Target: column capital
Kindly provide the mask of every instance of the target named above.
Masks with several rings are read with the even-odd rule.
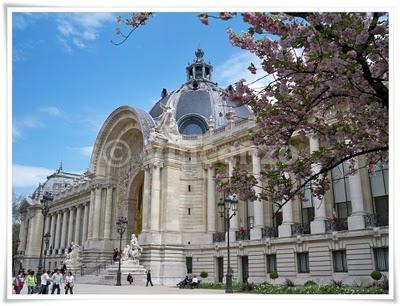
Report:
[[[225,158],[225,162],[228,163],[233,163],[233,165],[236,161],[236,156],[232,156]]]
[[[207,170],[215,168],[214,167],[214,163],[210,162],[207,162],[203,163],[203,169]]]
[[[163,168],[164,164],[164,163],[160,161],[157,161],[152,164],[154,170],[155,167],[156,168]]]

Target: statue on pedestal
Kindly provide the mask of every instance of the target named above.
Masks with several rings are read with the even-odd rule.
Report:
[[[81,265],[81,260],[79,250],[80,252],[80,248],[79,245],[78,245],[73,242],[71,242],[71,243],[68,250],[70,251],[66,254],[64,262],[68,270],[74,270],[74,271],[79,269]]]
[[[122,256],[122,261],[133,261],[137,262],[139,258],[141,255],[142,250],[143,250],[138,243],[138,241],[134,233],[131,237],[130,245],[126,245],[126,246],[124,249]]]

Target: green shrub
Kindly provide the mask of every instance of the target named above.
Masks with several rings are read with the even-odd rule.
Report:
[[[200,277],[203,278],[207,278],[208,277],[208,273],[206,271],[202,271],[200,274]]]
[[[337,281],[333,280],[331,281],[333,286],[340,287],[344,286],[343,285],[343,281]]]
[[[274,280],[279,277],[279,276],[278,272],[274,271],[270,273],[270,278]]]
[[[373,280],[378,281],[380,278],[381,280],[382,275],[383,274],[379,271],[372,271],[370,275]]]
[[[313,286],[318,286],[318,285],[315,281],[311,280],[308,280],[308,281],[304,283],[305,288],[306,287]]]
[[[240,283],[239,290],[240,291],[244,292],[249,291],[253,291],[255,286],[254,283],[242,282],[244,283]]]
[[[285,279],[284,286],[287,287],[293,287],[295,286],[293,281],[289,279]]]
[[[225,288],[225,284],[223,283],[206,283],[200,282],[198,286],[198,288],[211,289],[223,289]]]

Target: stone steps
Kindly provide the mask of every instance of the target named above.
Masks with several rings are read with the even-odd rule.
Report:
[[[107,265],[104,269],[100,270],[98,274],[92,274],[80,276],[76,278],[76,283],[89,284],[102,284],[111,285],[116,283],[117,277],[118,267],[118,263],[112,263],[114,264]],[[146,271],[144,267],[135,262],[123,262],[121,266],[121,283],[127,283],[126,279],[128,274],[131,273],[133,280],[134,284],[137,283],[143,284],[146,280]]]

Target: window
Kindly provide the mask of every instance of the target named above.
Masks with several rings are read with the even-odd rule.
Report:
[[[197,135],[204,134],[207,130],[207,125],[205,121],[202,117],[194,115],[190,115],[179,121],[179,131],[181,134],[190,135]]]
[[[343,163],[333,169],[332,172],[333,189],[334,197],[334,203],[337,219],[345,219],[351,215],[351,198],[349,184],[349,178],[345,174],[346,169]]]
[[[297,257],[298,273],[309,273],[309,259],[308,252],[304,252],[302,253],[297,253]]]
[[[267,273],[276,272],[277,272],[277,265],[276,258],[276,254],[269,254],[271,255],[266,255],[267,271]]]
[[[334,272],[347,272],[347,264],[346,251],[344,250],[338,250],[336,251],[332,251],[333,264],[333,268]]]
[[[191,213],[191,209],[189,207],[188,209],[188,215],[192,214]]]
[[[389,270],[388,255],[388,247],[384,247],[380,248],[375,248],[374,251],[375,266],[375,270],[380,271],[387,271]]]
[[[191,185],[188,185],[188,192],[191,192]]]
[[[191,274],[192,272],[192,257],[186,257],[186,262],[187,274]]]
[[[283,220],[282,219],[282,210],[280,210],[275,216],[276,211],[278,210],[278,206],[277,205],[273,205],[273,211],[274,215],[273,220],[273,225],[276,229],[279,225],[281,225]]]
[[[377,219],[377,226],[384,226],[388,225],[388,210],[389,212],[388,203],[388,170],[387,165],[383,166],[379,166],[373,174],[370,174],[370,178],[371,192],[373,199],[373,209]]]
[[[304,197],[302,203],[302,208],[301,213],[302,223],[304,224],[308,224],[312,221],[314,220],[314,207],[313,198],[311,192],[311,188],[310,183],[309,183],[304,186],[303,191]]]

